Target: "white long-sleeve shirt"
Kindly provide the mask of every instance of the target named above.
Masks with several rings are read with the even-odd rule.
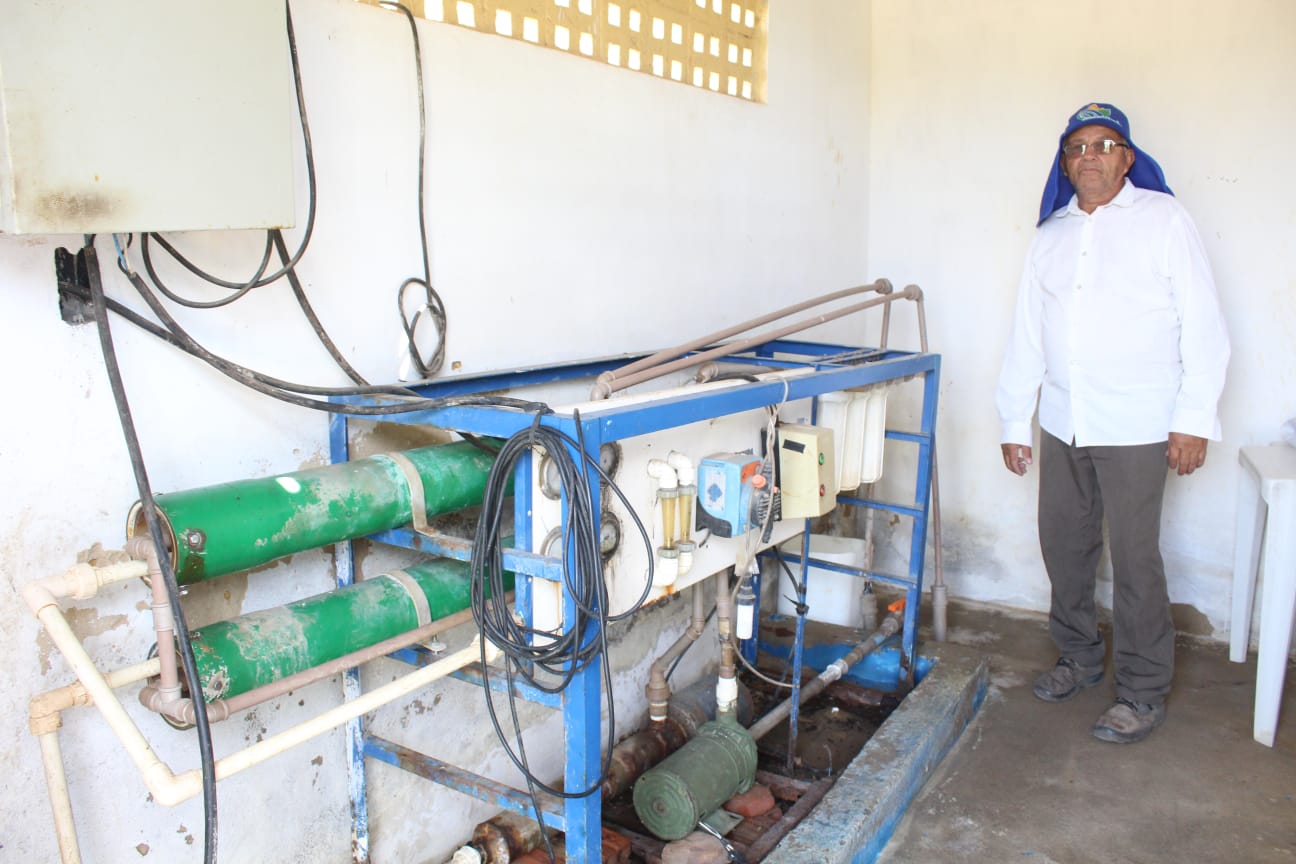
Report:
[[[1135,187],[1128,180],[1114,199],[1087,215],[1074,199],[1040,225],[1032,242],[1020,286],[1012,332],[1000,376],[996,401],[1002,425],[1002,443],[1032,444],[1030,422],[1038,400],[1040,427],[1061,440],[1083,446],[1150,444],[1166,440],[1170,431],[1218,440],[1221,435],[1217,407],[1224,383],[1230,348],[1211,271],[1199,235],[1187,212],[1172,196]]]

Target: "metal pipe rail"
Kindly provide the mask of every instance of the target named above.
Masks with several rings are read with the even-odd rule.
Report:
[[[890,283],[883,279],[871,285],[823,296],[810,301],[701,338],[678,348],[667,349],[621,369],[601,374],[590,396],[595,399],[605,398],[613,393],[683,368],[741,352],[830,321],[880,305],[888,306],[899,299],[919,299],[922,292],[911,285],[899,294],[893,294]],[[883,296],[804,319],[757,336],[716,346],[700,353],[679,356],[682,352],[713,343],[718,338],[741,332],[804,308],[867,290],[875,290]],[[660,358],[673,355],[679,358],[662,364],[656,361]]]

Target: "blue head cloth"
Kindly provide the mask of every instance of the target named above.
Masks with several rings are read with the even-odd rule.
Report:
[[[1155,160],[1137,146],[1131,137],[1128,119],[1121,110],[1107,103],[1089,103],[1070,116],[1067,126],[1059,138],[1058,148],[1042,196],[1038,225],[1058,209],[1066,206],[1075,191],[1062,168],[1062,145],[1066,138],[1078,129],[1085,126],[1096,125],[1107,127],[1121,134],[1134,152],[1135,160],[1127,176],[1136,187],[1173,194],[1164,177],[1162,170]]]

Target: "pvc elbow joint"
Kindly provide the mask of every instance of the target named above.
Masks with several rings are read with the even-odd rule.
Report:
[[[647,465],[647,474],[658,481],[659,490],[673,490],[678,489],[679,481],[676,471],[666,460],[656,459],[650,459]]]
[[[696,482],[696,469],[692,460],[686,455],[678,451],[671,451],[666,460],[668,465],[675,470],[679,486],[694,486]]]

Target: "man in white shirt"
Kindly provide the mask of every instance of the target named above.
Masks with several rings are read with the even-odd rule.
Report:
[[[1027,258],[996,399],[1002,425],[1002,457],[1008,470],[1023,476],[1033,460],[1031,421],[1038,403],[1041,432],[1038,524],[1042,553],[1052,588],[1050,631],[1061,655],[1055,667],[1035,680],[1034,695],[1046,701],[1063,702],[1103,679],[1105,646],[1098,627],[1094,592],[1106,514],[1114,581],[1113,654],[1117,700],[1095,723],[1093,736],[1117,744],[1142,740],[1163,722],[1173,673],[1174,631],[1159,544],[1160,519],[1167,468],[1188,475],[1204,463],[1207,440],[1221,437],[1216,407],[1224,384],[1229,344],[1207,258],[1192,220],[1171,193],[1158,164],[1133,144],[1126,115],[1111,104],[1091,103],[1069,117],[1041,202],[1040,221]]]

